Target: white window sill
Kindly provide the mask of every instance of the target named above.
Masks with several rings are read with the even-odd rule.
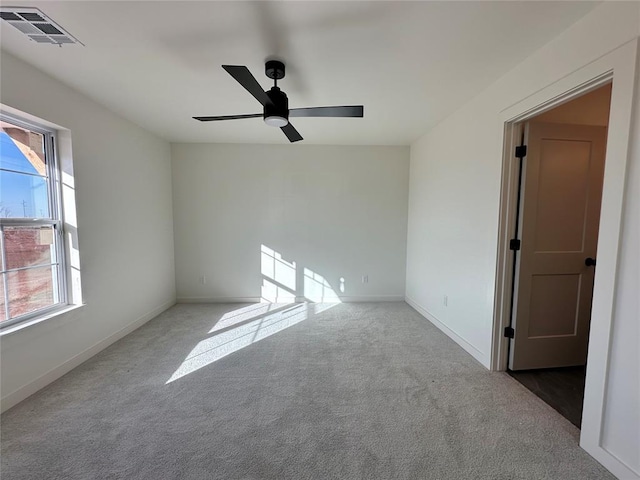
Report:
[[[50,319],[82,308],[84,304],[68,305],[63,306],[58,309],[22,322],[12,325],[0,329],[0,337],[12,334],[39,323],[46,321]]]

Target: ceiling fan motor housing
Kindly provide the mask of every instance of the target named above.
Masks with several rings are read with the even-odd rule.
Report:
[[[288,120],[289,115],[288,102],[288,98],[286,94],[277,87],[273,86],[269,91],[265,92],[271,101],[271,102],[264,105],[263,116],[265,120],[269,117],[280,117]]]

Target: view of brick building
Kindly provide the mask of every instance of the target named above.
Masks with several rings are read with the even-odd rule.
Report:
[[[51,266],[55,261],[55,251],[53,247],[53,228],[49,226],[19,226],[3,225],[2,230],[2,243],[4,250],[4,262],[0,282],[0,322],[7,319],[7,299],[9,319],[52,305],[55,299],[56,266]],[[34,193],[35,189],[46,190],[46,169],[42,135],[4,123],[2,127],[2,148],[0,152],[0,217],[7,218],[36,217],[49,212],[45,197],[41,192],[39,201]]]

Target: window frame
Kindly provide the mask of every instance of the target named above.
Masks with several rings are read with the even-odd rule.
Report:
[[[0,331],[41,317],[45,317],[68,307],[69,303],[68,278],[62,198],[62,187],[60,166],[58,159],[56,130],[12,114],[2,111],[0,115],[0,120],[24,129],[38,133],[43,136],[48,201],[50,210],[48,217],[36,218],[15,217],[0,218],[0,229],[7,227],[18,227],[51,226],[54,233],[55,262],[47,265],[56,265],[57,292],[54,292],[54,300],[57,296],[57,302],[51,305],[13,318],[9,318],[9,305],[7,273],[10,269],[2,270],[3,284],[2,294],[5,302],[5,320],[0,322]],[[0,253],[5,269],[7,265],[4,244],[4,235],[0,233]]]

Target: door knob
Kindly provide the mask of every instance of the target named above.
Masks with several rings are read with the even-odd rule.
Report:
[[[585,265],[589,267],[591,266],[595,266],[596,264],[596,259],[589,257],[588,256],[585,260]]]

